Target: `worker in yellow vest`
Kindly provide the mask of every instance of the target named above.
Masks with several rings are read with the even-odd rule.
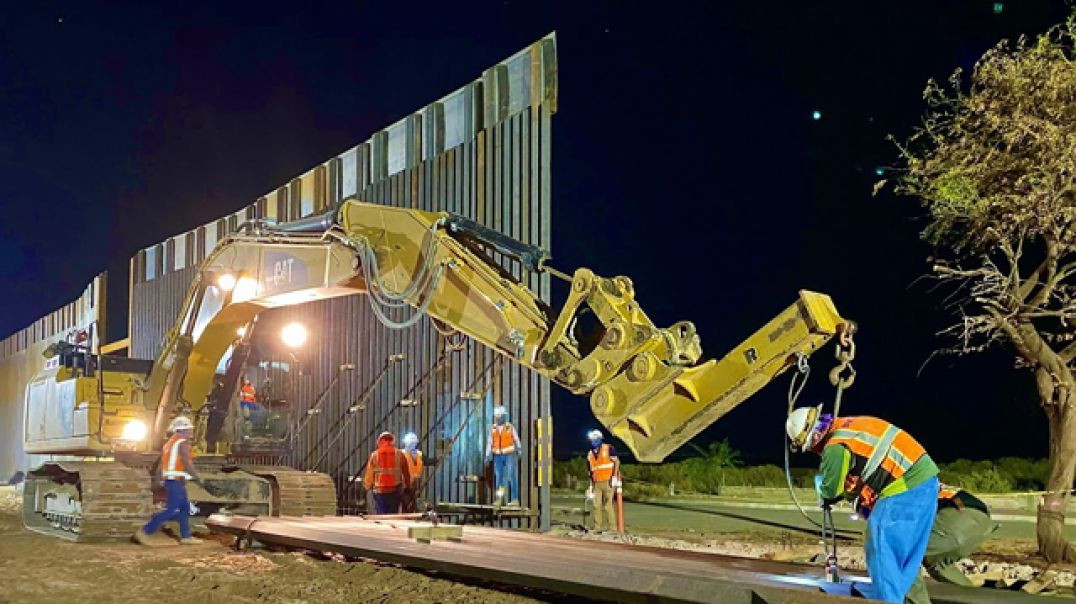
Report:
[[[519,506],[519,501],[517,473],[518,469],[518,455],[522,449],[519,436],[514,426],[507,421],[507,411],[505,407],[499,406],[494,409],[494,423],[491,427],[490,437],[487,442],[485,458],[487,462],[492,461],[494,466],[494,488],[498,504],[507,496],[509,506]]]
[[[150,545],[149,536],[155,533],[166,522],[173,520],[178,523],[180,535],[180,544],[198,544],[202,541],[193,537],[189,524],[191,509],[186,487],[186,480],[205,486],[193,463],[194,454],[190,443],[194,430],[193,424],[189,418],[181,416],[176,418],[170,423],[171,436],[164,444],[161,455],[153,471],[159,471],[159,478],[163,483],[167,498],[165,509],[153,516],[150,521],[135,533],[134,538],[139,544]]]
[[[404,513],[417,512],[417,503],[424,464],[422,451],[417,448],[419,440],[416,434],[408,431],[402,438],[403,449],[402,451],[408,466],[410,482],[404,487],[401,508]]]
[[[371,453],[366,469],[363,482],[367,490],[372,492],[376,514],[394,514],[400,512],[400,500],[404,486],[410,483],[410,474],[403,452],[395,447],[395,438],[390,432],[384,432],[379,435],[377,449]]]
[[[620,487],[619,458],[612,444],[603,443],[603,433],[596,429],[588,432],[588,437],[591,447],[587,454],[587,462],[590,475],[590,486],[587,493],[588,499],[593,499],[594,513],[594,530],[599,533],[611,528],[615,520],[614,505],[613,499],[616,489]]]

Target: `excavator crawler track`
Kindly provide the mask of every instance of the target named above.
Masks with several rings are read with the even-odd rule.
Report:
[[[331,477],[327,474],[303,471],[284,467],[271,466],[240,465],[235,468],[269,480],[273,485],[273,516],[313,516],[336,515],[337,508],[336,489]]]
[[[135,530],[151,516],[153,507],[150,479],[144,470],[109,461],[64,461],[47,463],[29,473],[25,481],[23,515],[26,529],[78,542],[122,541],[129,539]]]

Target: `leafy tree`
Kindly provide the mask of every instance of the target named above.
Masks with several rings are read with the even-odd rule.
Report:
[[[954,287],[945,304],[958,321],[943,333],[956,338],[943,352],[969,354],[997,345],[1014,351],[1017,367],[1033,373],[1041,405],[1049,424],[1049,471],[1037,529],[1039,550],[1049,561],[1076,561],[1076,551],[1063,537],[1065,503],[1072,489],[1076,457],[1076,337],[1076,47],[1076,19],[1072,19],[1033,39],[1022,37],[1013,43],[1003,41],[980,57],[967,81],[958,69],[945,85],[929,80],[924,93],[927,109],[922,124],[907,141],[897,143],[901,159],[894,184],[896,193],[917,197],[928,212],[928,224],[921,236],[937,248],[933,276]]]

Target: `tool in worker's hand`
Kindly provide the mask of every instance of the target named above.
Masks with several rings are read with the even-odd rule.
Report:
[[[825,567],[825,578],[828,583],[840,583],[837,553],[837,541],[835,525],[833,519],[831,504],[823,504],[823,540],[825,537],[827,528],[831,537],[831,548],[829,554],[826,558]]]

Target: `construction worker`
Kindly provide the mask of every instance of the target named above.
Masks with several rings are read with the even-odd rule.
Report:
[[[186,488],[186,481],[190,480],[206,488],[193,463],[194,454],[190,442],[193,435],[194,426],[189,418],[181,416],[172,421],[170,427],[172,434],[163,446],[161,455],[154,469],[154,474],[158,469],[167,497],[165,509],[153,516],[150,521],[135,533],[134,538],[138,543],[149,545],[149,536],[153,534],[167,521],[175,520],[180,528],[180,544],[196,544],[202,541],[192,536],[188,518],[191,510]]]
[[[615,521],[614,502],[613,502],[615,490],[619,487],[619,471],[620,463],[613,444],[603,443],[603,433],[596,429],[590,431],[587,436],[591,446],[586,458],[590,475],[590,486],[587,493],[588,499],[593,499],[594,519],[594,531],[603,532],[612,526]]]
[[[396,448],[394,436],[388,432],[382,432],[378,438],[376,450],[371,453],[364,476],[364,487],[373,494],[376,515],[399,513],[401,496],[404,486],[410,483],[408,465],[403,452]]]
[[[507,409],[501,405],[494,408],[494,423],[491,427],[491,433],[487,444],[485,456],[487,463],[492,460],[494,467],[494,485],[497,501],[500,502],[504,497],[508,497],[508,505],[519,506],[519,501],[517,472],[518,468],[517,457],[522,448],[519,436],[514,426],[507,421]]]
[[[403,453],[408,466],[410,481],[404,488],[401,508],[403,512],[416,512],[421,478],[424,467],[424,462],[421,450],[417,449],[419,440],[416,434],[412,432],[408,432],[402,437]]]
[[[884,420],[863,416],[836,418],[822,412],[822,405],[796,409],[787,418],[786,431],[794,449],[814,451],[822,456],[820,479],[816,481],[819,497],[825,506],[843,499],[855,499],[857,508],[868,514],[864,550],[872,585],[855,586],[867,597],[900,604],[916,580],[927,546],[937,507],[938,488],[938,468],[922,446],[906,432]]]
[[[924,558],[923,565],[929,575],[937,581],[970,587],[975,586],[957,566],[956,562],[971,555],[998,526],[991,518],[986,504],[973,495],[958,487],[940,484],[937,505],[937,511]],[[925,584],[919,576],[907,595],[907,600],[915,604],[929,604],[930,600]]]

